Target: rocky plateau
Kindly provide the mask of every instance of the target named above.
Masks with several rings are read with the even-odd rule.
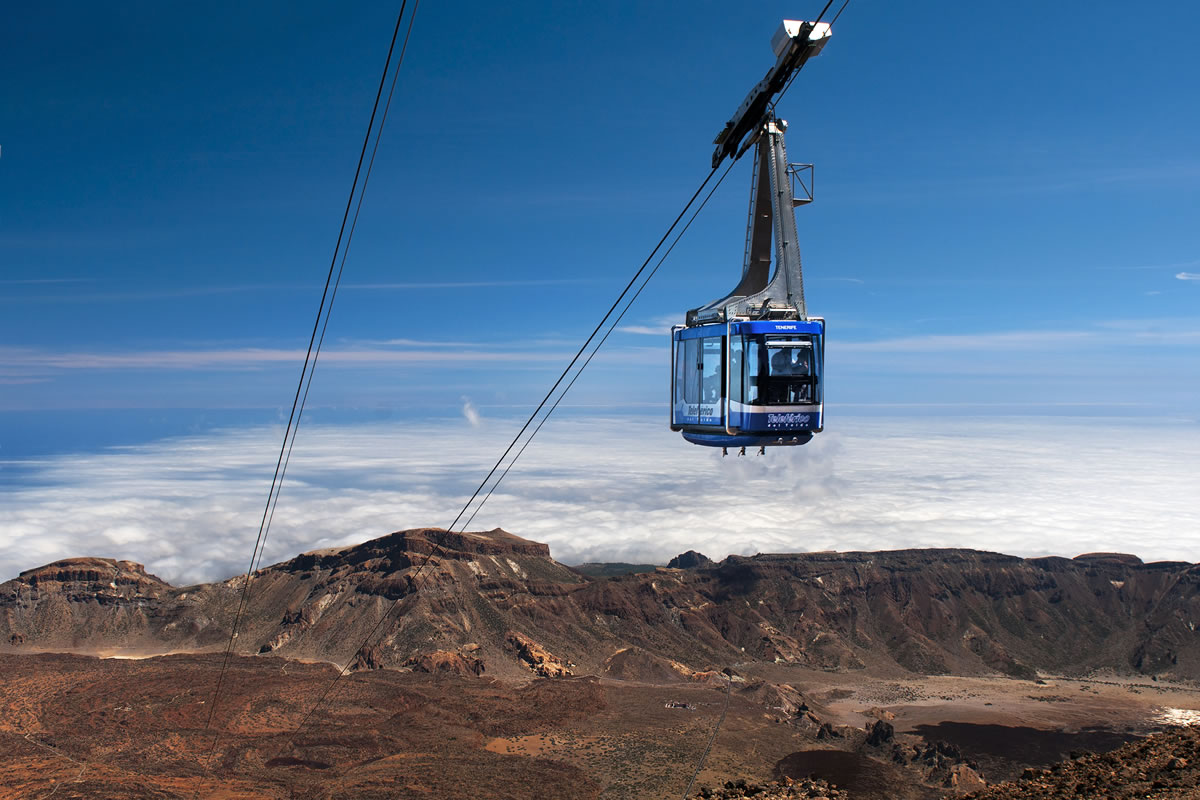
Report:
[[[718,719],[725,720],[698,784],[708,795],[817,796],[863,798],[1001,797],[992,787],[1029,769],[1050,770],[1070,742],[1101,751],[1170,728],[1164,709],[1187,716],[1200,706],[1200,566],[1179,562],[1146,563],[1121,553],[1028,559],[972,550],[773,554],[712,560],[689,551],[665,567],[590,565],[583,572],[554,561],[546,546],[500,530],[466,533],[414,528],[350,547],[309,552],[254,573],[211,584],[173,587],[132,562],[95,557],[68,559],[27,571],[0,586],[0,657],[8,677],[0,691],[0,785],[24,787],[11,798],[53,791],[60,797],[177,797],[204,779],[211,797],[523,797],[547,780],[563,787],[547,797],[675,797]],[[325,733],[297,735],[312,701],[343,667],[351,705],[320,711]],[[235,679],[220,707],[206,709],[242,598],[246,603],[233,647]],[[1153,766],[1155,779],[1189,786],[1187,769]],[[1044,735],[1060,736],[1024,751],[1003,739]],[[205,742],[225,738],[205,762]]]

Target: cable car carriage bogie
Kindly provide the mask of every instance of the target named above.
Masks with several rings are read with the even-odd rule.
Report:
[[[810,182],[798,198],[792,182],[806,165],[789,165],[783,139],[788,123],[775,117],[770,102],[808,58],[818,54],[831,33],[828,25],[786,20],[772,42],[778,62],[749,95],[715,141],[714,168],[726,157],[737,158],[752,146],[756,147],[742,278],[727,296],[687,313],[685,324],[671,329],[671,427],[691,443],[721,448],[804,444],[823,429],[824,319],[807,316],[794,208],[812,201]]]

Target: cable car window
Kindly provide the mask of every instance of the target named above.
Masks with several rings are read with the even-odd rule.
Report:
[[[762,359],[765,363],[768,379],[766,383],[766,405],[778,405],[808,404],[814,402],[815,374],[813,345],[810,337],[769,337],[765,339],[766,357]]]
[[[743,383],[745,387],[745,403],[749,405],[756,405],[761,404],[761,396],[760,368],[763,357],[763,349],[760,337],[747,337],[745,343],[745,358],[743,366]]]
[[[676,359],[676,402],[695,404],[700,403],[700,376],[698,368],[698,352],[700,340],[693,338],[680,341],[677,348]]]
[[[730,358],[729,369],[729,399],[733,402],[743,403],[743,348],[744,336],[732,336],[729,343],[729,354]]]
[[[717,403],[724,395],[722,364],[722,337],[706,337],[700,340],[702,344],[701,379],[701,403]]]

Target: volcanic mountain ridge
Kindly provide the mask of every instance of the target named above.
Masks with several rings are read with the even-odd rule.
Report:
[[[383,635],[357,656],[356,667],[402,667],[499,676],[593,674],[702,677],[706,668],[751,661],[781,662],[828,670],[880,667],[930,674],[1079,674],[1102,670],[1200,679],[1200,566],[1181,562],[1143,563],[1134,556],[1107,554],[1027,559],[973,550],[919,550],[731,556],[716,564],[696,553],[676,561],[690,566],[594,579],[552,560],[548,547],[502,531],[450,533],[435,528],[399,531],[360,545],[306,553],[254,573],[236,652],[346,663],[386,613]],[[187,587],[173,587],[130,561],[76,557],[27,571],[0,586],[0,650],[138,655],[219,650],[226,645],[246,577]]]

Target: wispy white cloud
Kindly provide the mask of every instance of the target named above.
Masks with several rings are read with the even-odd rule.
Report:
[[[199,350],[157,350],[110,352],[90,352],[80,351],[58,352],[34,349],[0,347],[0,368],[118,370],[141,369],[233,369],[259,368],[277,364],[300,364],[306,352],[302,349],[253,347]],[[442,364],[459,368],[465,363],[539,363],[564,361],[564,354],[556,352],[466,348],[453,349],[449,346],[421,343],[422,348],[388,349],[365,347],[323,350],[320,357],[321,364],[337,366],[357,366],[381,364],[421,364],[435,366]]]
[[[830,343],[835,347],[846,352],[918,352],[981,351],[1060,348],[1066,345],[1074,345],[1096,340],[1101,334],[1096,331],[1010,331],[972,334],[955,334],[912,336],[870,341]]]
[[[1175,275],[1176,279],[1187,281],[1200,281],[1200,273],[1194,273],[1183,271]]]
[[[629,325],[617,327],[619,332],[640,335],[645,335],[662,336],[670,332],[670,326]]]
[[[473,428],[480,428],[482,421],[480,413],[476,407],[469,398],[464,396],[463,398],[462,412],[463,416]]]
[[[533,286],[568,285],[584,284],[594,282],[586,279],[530,279],[524,280],[451,281],[429,282],[394,282],[372,283],[352,283],[342,284],[340,288],[355,290],[367,289],[378,290],[417,290],[459,288],[487,288]]]
[[[1147,319],[1106,320],[1086,329],[1068,330],[1040,330],[996,331],[965,334],[933,334],[864,341],[830,341],[830,347],[844,353],[916,353],[955,352],[963,353],[1020,352],[1083,350],[1100,346],[1107,348],[1131,346],[1150,346],[1166,344],[1187,344],[1200,342],[1200,318],[1162,318]],[[1122,337],[1113,338],[1116,331]]]
[[[684,311],[677,314],[669,315],[661,315],[643,323],[618,326],[616,330],[623,333],[639,335],[666,336],[674,325],[682,324],[685,316]]]
[[[1129,271],[1160,270],[1168,270],[1186,268],[1200,265],[1200,259],[1186,261],[1156,264],[1146,264],[1115,266],[1106,266],[1098,267],[1098,269],[1108,271]]]
[[[1107,332],[1103,340],[1107,344],[1114,343],[1108,331],[1121,332],[1125,341],[1134,346],[1183,345],[1200,344],[1200,317],[1162,317],[1157,318],[1110,320],[1097,323],[1097,327]]]
[[[27,285],[50,284],[59,284],[76,283],[95,282],[94,278],[86,278],[68,277],[66,278],[46,278],[24,279],[0,279],[0,284],[7,285]]]
[[[199,297],[268,292],[313,292],[319,296],[320,285],[255,283],[211,286],[173,287],[143,287],[101,292],[79,290],[40,295],[0,296],[0,302],[24,303],[45,302],[82,304],[194,298]],[[536,279],[532,280],[504,280],[413,282],[345,283],[340,285],[340,290],[408,290],[473,289],[528,286],[579,285],[593,282],[585,279]],[[80,278],[38,279],[0,280],[0,284],[45,285],[57,284],[94,283],[94,279]]]
[[[1195,464],[1200,463],[1200,425],[1140,421],[1134,436],[1126,420],[856,418],[841,416],[808,446],[741,458],[686,444],[655,418],[557,418],[545,429],[472,524],[481,530],[497,526],[551,545],[553,556],[569,563],[594,560],[664,561],[691,547],[718,559],[730,553],[971,546],[1021,555],[1073,554],[1098,550],[1131,551],[1147,559],[1196,560],[1193,532],[1200,529],[1200,508],[1194,498]],[[227,577],[246,568],[282,428],[258,428],[176,439],[103,453],[59,456],[23,464],[23,479],[6,485],[0,509],[0,580],[59,557],[92,555],[132,559],[176,583]],[[497,419],[477,429],[454,422],[419,426],[392,423],[331,427],[315,425],[302,429],[267,546],[266,563],[314,548],[364,541],[402,527],[448,524],[518,427],[512,419]],[[0,462],[0,476],[13,467]]]
[[[343,340],[343,344],[349,347],[388,347],[411,348],[475,348],[488,347],[503,348],[512,343],[508,341],[496,341],[490,342],[485,340],[469,341],[446,341],[424,340],[400,338],[365,340]],[[522,344],[542,345],[546,343],[535,339],[523,339]],[[563,345],[564,341],[560,340],[552,343],[556,345]]]
[[[306,291],[319,292],[320,287],[294,284],[240,284],[236,285],[161,288],[133,288],[125,290],[100,292],[80,290],[41,295],[16,295],[0,297],[0,302],[21,303],[41,302],[79,304],[179,299],[261,292]],[[63,283],[76,282],[72,280]]]

